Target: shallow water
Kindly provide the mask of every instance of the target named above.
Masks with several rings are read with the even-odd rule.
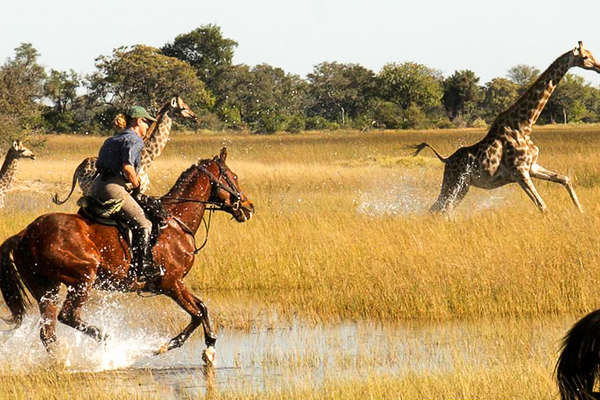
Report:
[[[424,373],[431,374],[451,372],[457,367],[466,365],[475,370],[506,362],[516,344],[519,350],[550,364],[554,362],[560,338],[574,319],[569,318],[540,321],[481,321],[474,323],[463,323],[382,325],[352,322],[330,325],[308,325],[300,322],[265,325],[245,331],[222,327],[218,335],[216,368],[204,369],[201,357],[205,347],[200,327],[183,347],[159,356],[151,354],[187,324],[187,318],[173,318],[174,305],[155,307],[164,300],[142,299],[113,295],[92,302],[84,314],[87,321],[102,327],[111,337],[105,344],[99,344],[71,328],[59,325],[57,332],[61,344],[59,352],[68,372],[92,372],[107,382],[107,390],[154,394],[161,398],[183,398],[213,391],[239,391],[244,392],[277,391],[298,385],[318,386],[330,379],[356,379],[374,375],[393,376]],[[32,312],[19,329],[0,333],[0,374],[26,373],[48,364],[49,359],[39,340],[39,319]],[[506,328],[501,335],[495,329],[499,322]],[[0,313],[6,316],[6,310],[1,308]],[[518,337],[508,337],[518,331]]]

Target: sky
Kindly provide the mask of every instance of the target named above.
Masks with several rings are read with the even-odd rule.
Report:
[[[304,77],[320,62],[357,63],[378,73],[386,63],[418,62],[440,71],[447,77],[457,70],[469,69],[475,72],[482,84],[495,77],[505,77],[509,68],[518,64],[532,65],[543,71],[557,57],[576,46],[579,39],[600,60],[600,1],[508,0],[489,2],[482,0],[429,1],[425,0],[308,0],[296,1],[274,0],[185,0],[173,1],[141,0],[52,1],[13,0],[3,3],[0,18],[0,63],[14,55],[14,48],[23,42],[30,42],[41,54],[39,62],[49,69],[70,70],[85,74],[95,71],[94,59],[101,55],[110,55],[114,48],[125,45],[143,44],[158,47],[173,41],[176,36],[207,24],[218,24],[224,36],[238,42],[233,62],[251,65],[266,63]],[[570,70],[596,86],[600,86],[600,75],[590,71]]]

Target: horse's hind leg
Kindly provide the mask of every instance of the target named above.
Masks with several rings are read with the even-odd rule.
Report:
[[[41,318],[40,337],[44,346],[49,353],[52,353],[56,339],[57,305],[59,288],[59,284],[38,286],[30,285],[29,287],[33,296],[38,302]]]
[[[102,341],[106,339],[108,335],[104,335],[100,329],[92,325],[89,325],[82,321],[81,316],[81,308],[83,304],[88,298],[91,285],[91,282],[83,282],[77,285],[68,287],[67,295],[65,301],[58,317],[59,321],[84,333],[97,341]]]

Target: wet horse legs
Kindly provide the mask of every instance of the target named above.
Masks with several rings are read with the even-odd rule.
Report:
[[[74,286],[69,286],[68,289],[66,299],[58,317],[59,321],[80,331],[91,337],[97,341],[101,341],[106,340],[108,336],[103,334],[99,328],[87,324],[81,320],[81,307],[88,297],[91,284],[88,282],[84,282]]]
[[[181,307],[191,315],[191,322],[176,336],[170,340],[167,344],[160,349],[157,353],[161,353],[181,346],[189,337],[198,326],[202,324],[205,336],[205,342],[208,347],[214,346],[216,342],[216,336],[212,329],[206,305],[199,298],[194,295],[186,288],[182,282],[178,281],[174,290],[167,294]]]
[[[35,289],[33,293],[36,298],[37,299],[41,317],[40,337],[44,346],[48,352],[52,352],[56,338],[57,306],[58,294],[59,286],[57,285],[54,287],[47,288],[44,291]]]

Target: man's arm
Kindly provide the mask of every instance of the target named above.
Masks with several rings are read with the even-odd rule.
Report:
[[[128,181],[132,184],[133,188],[135,188],[139,187],[140,183],[139,179],[134,167],[130,164],[126,163],[124,163],[122,168],[124,174]]]

